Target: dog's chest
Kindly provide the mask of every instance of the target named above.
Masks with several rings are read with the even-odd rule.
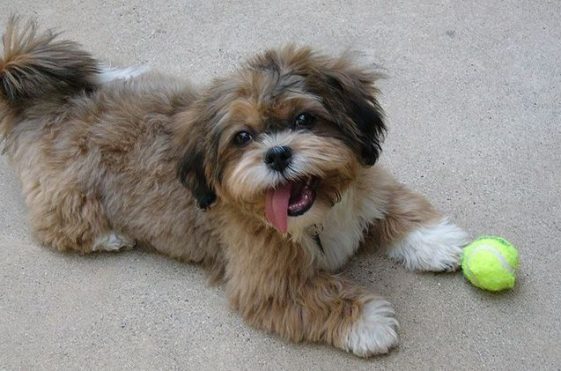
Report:
[[[375,198],[365,198],[361,200],[357,200],[357,196],[355,192],[351,190],[344,194],[341,201],[333,207],[324,220],[323,224],[310,232],[304,243],[314,256],[321,267],[327,270],[332,271],[339,269],[355,253],[364,237],[365,232],[368,226],[372,221],[383,217],[383,213]]]

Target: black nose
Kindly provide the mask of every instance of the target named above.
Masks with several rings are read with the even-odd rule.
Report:
[[[290,147],[284,146],[276,146],[269,149],[266,154],[264,160],[267,165],[272,169],[276,171],[282,172],[284,170],[290,165],[292,156],[292,151]]]

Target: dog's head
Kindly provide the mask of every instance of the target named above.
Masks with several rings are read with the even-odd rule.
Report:
[[[271,50],[251,60],[230,78],[215,81],[205,94],[186,112],[180,115],[185,130],[181,138],[187,152],[179,168],[179,177],[191,191],[201,208],[207,208],[217,200],[234,205],[242,212],[248,212],[271,224],[281,232],[318,223],[356,177],[360,166],[372,166],[377,160],[385,127],[381,110],[375,97],[377,91],[374,85],[377,75],[355,65],[349,57],[328,58],[305,48],[288,47],[279,51]]]

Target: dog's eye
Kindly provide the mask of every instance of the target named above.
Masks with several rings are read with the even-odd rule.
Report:
[[[295,121],[295,127],[298,128],[308,128],[312,126],[312,125],[315,121],[315,117],[312,115],[308,113],[304,112],[296,116]]]
[[[240,147],[242,147],[248,144],[253,138],[252,134],[247,131],[239,131],[234,137],[234,141],[233,139],[234,144]]]

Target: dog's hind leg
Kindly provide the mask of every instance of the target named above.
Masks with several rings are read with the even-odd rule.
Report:
[[[26,201],[30,208],[30,220],[36,236],[42,244],[64,251],[73,250],[82,253],[88,253],[96,251],[117,251],[123,249],[131,248],[135,245],[135,241],[120,233],[113,230],[105,215],[102,204],[97,196],[93,194],[85,194],[76,189],[54,192],[48,192],[39,186],[30,192],[26,192]]]

